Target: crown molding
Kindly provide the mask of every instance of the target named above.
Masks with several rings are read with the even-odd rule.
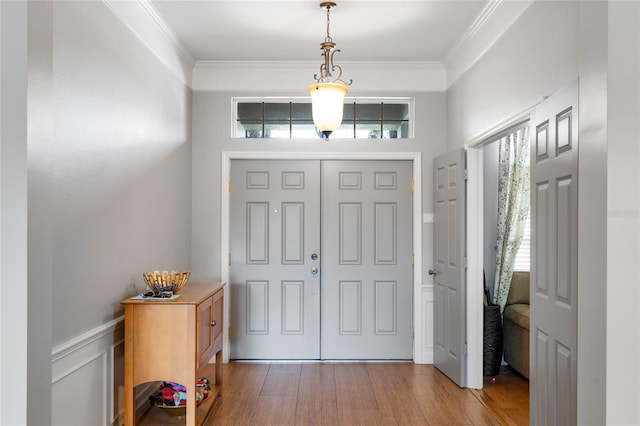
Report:
[[[447,76],[447,88],[453,84],[481,58],[519,18],[535,0],[508,1],[502,0],[490,0],[465,32],[454,44],[445,57],[444,64]]]
[[[193,90],[198,91],[243,91],[258,92],[272,90],[302,92],[310,84],[314,82],[313,77],[319,66],[319,62],[303,61],[197,61],[193,71]],[[354,94],[360,91],[414,91],[444,91],[446,82],[445,66],[440,62],[376,62],[368,61],[366,62],[342,62],[343,74],[347,79],[353,79],[354,82],[350,89]]]
[[[149,0],[137,0],[136,3],[147,13],[149,17],[156,26],[175,47],[184,60],[185,60],[193,67],[196,61],[187,47],[182,42],[174,31],[162,17],[154,6],[150,2]]]
[[[195,67],[201,69],[274,69],[303,68],[313,69],[318,68],[320,62],[314,61],[214,61],[196,61]],[[397,61],[393,62],[377,61],[344,61],[340,63],[342,67],[348,69],[354,68],[359,69],[388,69],[392,68],[409,69],[440,70],[444,70],[444,66],[442,62],[430,61]]]
[[[485,6],[467,29],[456,41],[448,51],[444,59],[444,63],[449,63],[464,47],[468,45],[471,41],[487,22],[491,17],[502,2],[502,0],[490,0]]]
[[[105,5],[132,31],[149,51],[153,54],[186,85],[191,86],[192,71],[196,61],[185,45],[181,42],[175,33],[158,12],[149,0],[122,1],[116,0],[102,0]]]

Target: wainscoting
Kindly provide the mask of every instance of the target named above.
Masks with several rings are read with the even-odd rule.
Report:
[[[124,317],[120,317],[54,348],[52,352],[52,389],[53,407],[52,420],[54,425],[114,425],[119,423],[121,404],[120,390],[123,384],[124,370]]]
[[[434,298],[433,285],[423,286],[421,290],[421,297],[420,301],[422,309],[420,310],[421,316],[420,320],[422,325],[421,329],[422,335],[420,339],[415,339],[414,343],[417,347],[420,343],[420,347],[413,348],[416,355],[415,361],[424,364],[433,364],[434,360],[434,328],[433,323],[434,319]]]
[[[67,426],[72,425],[94,425],[111,426],[123,424],[124,340],[124,317],[120,317],[74,338],[54,348],[52,352],[52,385],[53,411],[52,415],[53,425]],[[420,294],[422,333],[416,340],[415,352],[420,358],[421,363],[433,364],[433,286],[423,286]],[[138,389],[137,412],[146,408],[148,397],[155,388],[155,383]]]
[[[52,394],[53,404],[52,421],[53,425],[67,426],[72,425],[123,425],[124,343],[124,317],[120,317],[112,321],[87,332],[54,348],[52,352]],[[139,410],[145,408],[147,397],[156,386],[150,383],[147,387],[139,388],[137,406]]]

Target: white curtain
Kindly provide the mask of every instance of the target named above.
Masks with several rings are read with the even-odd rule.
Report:
[[[523,128],[503,137],[499,142],[498,208],[497,233],[496,268],[492,303],[504,309],[509,291],[515,257],[521,243],[529,210],[529,151],[528,128]]]

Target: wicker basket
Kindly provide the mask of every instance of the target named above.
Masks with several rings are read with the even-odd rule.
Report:
[[[171,291],[174,293],[178,293],[187,283],[190,277],[190,271],[154,271],[152,272],[147,272],[143,273],[143,277],[149,289],[155,293],[166,291]]]

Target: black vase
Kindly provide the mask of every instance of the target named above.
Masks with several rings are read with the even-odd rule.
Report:
[[[495,376],[499,374],[502,357],[503,341],[503,335],[500,305],[490,305],[484,307],[483,348],[483,376]]]

